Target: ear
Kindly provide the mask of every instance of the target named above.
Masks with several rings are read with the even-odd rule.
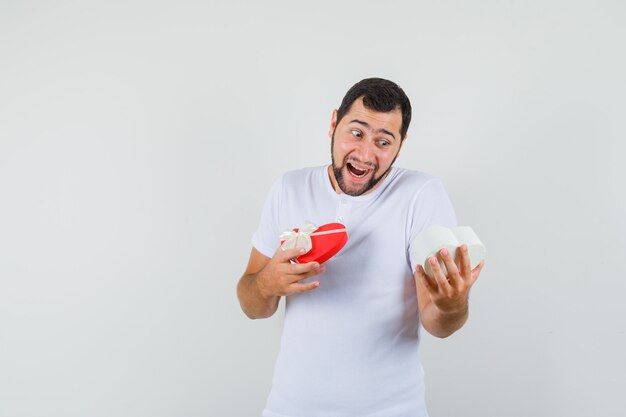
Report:
[[[330,125],[329,134],[329,138],[332,138],[334,132],[336,127],[337,121],[337,109],[334,109],[332,113],[331,121]]]

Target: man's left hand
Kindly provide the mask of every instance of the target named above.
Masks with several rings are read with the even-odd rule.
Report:
[[[432,256],[428,260],[430,267],[433,272],[434,277],[428,277],[420,264],[416,267],[415,277],[417,285],[423,285],[428,291],[432,302],[437,308],[442,315],[451,315],[466,314],[468,307],[468,298],[470,289],[477,279],[484,265],[484,260],[472,270],[470,264],[470,260],[467,245],[463,244],[457,250],[457,259],[455,260],[447,249],[441,249],[438,254],[441,258],[447,270],[447,276],[445,276],[436,256]]]

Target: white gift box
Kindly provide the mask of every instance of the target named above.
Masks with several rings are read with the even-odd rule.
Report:
[[[470,258],[471,269],[474,269],[485,257],[486,253],[486,249],[472,228],[468,226],[461,226],[450,229],[442,226],[431,226],[419,233],[413,244],[413,253],[419,264],[423,266],[427,276],[434,277],[428,259],[433,256],[436,256],[441,249],[446,248],[454,257],[456,254],[456,249],[463,244],[467,245]],[[443,262],[439,259],[439,263],[445,275],[447,275],[447,271]]]

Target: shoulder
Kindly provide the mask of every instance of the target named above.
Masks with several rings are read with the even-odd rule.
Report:
[[[284,173],[281,177],[283,182],[288,183],[300,183],[304,181],[313,179],[326,169],[326,166],[318,166],[316,167],[309,167],[293,170],[288,171]]]
[[[393,176],[390,185],[393,189],[399,190],[404,194],[408,194],[412,196],[416,196],[424,192],[428,192],[430,190],[443,190],[443,184],[441,179],[433,175],[421,171],[395,167],[391,174]]]
[[[320,166],[316,167],[308,167],[285,172],[278,180],[281,185],[281,189],[286,191],[293,192],[297,190],[301,192],[304,191],[310,192],[312,189],[316,189],[323,185],[323,181],[326,169],[326,166]]]
[[[284,194],[289,194],[298,193],[309,190],[318,186],[322,181],[326,167],[324,166],[320,166],[318,167],[310,167],[287,171],[274,180],[269,193],[274,196],[280,196]]]

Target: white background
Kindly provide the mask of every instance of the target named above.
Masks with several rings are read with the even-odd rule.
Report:
[[[239,309],[234,288],[246,264],[263,200],[273,180],[286,170],[329,163],[330,142],[327,136],[331,113],[351,85],[364,77],[381,76],[401,84],[413,102],[414,120],[398,164],[442,177],[462,224],[472,225],[488,248],[488,263],[472,292],[470,322],[448,340],[425,337],[420,350],[427,377],[427,399],[431,416],[625,416],[626,360],[624,255],[626,251],[625,140],[626,89],[624,48],[626,8],[621,1],[319,1],[315,2],[109,1],[0,1],[0,416],[38,416],[258,416],[268,393],[280,334],[282,311],[270,320],[249,321]]]

